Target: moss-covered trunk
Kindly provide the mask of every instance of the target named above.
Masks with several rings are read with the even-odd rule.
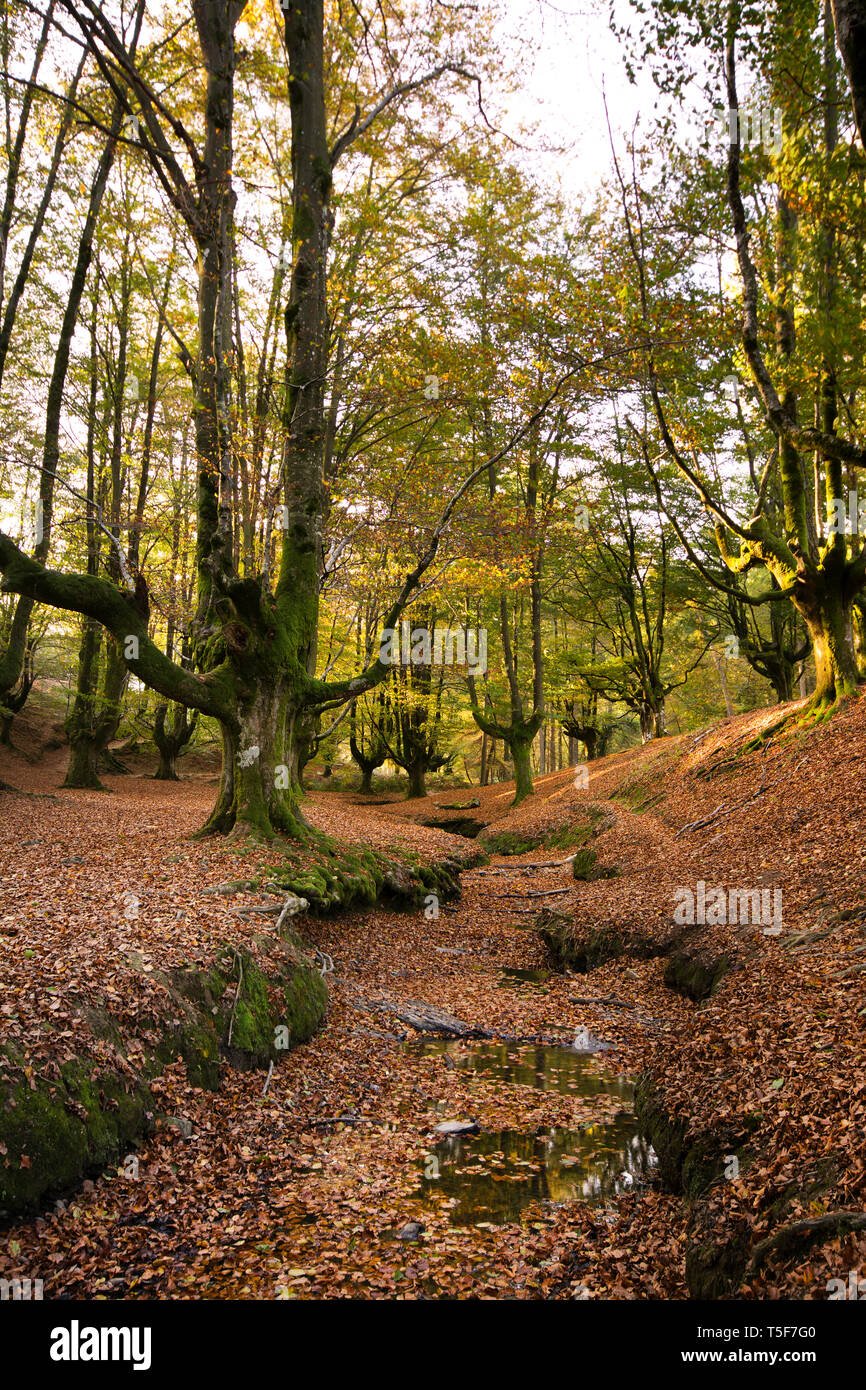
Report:
[[[816,705],[827,705],[855,692],[858,679],[851,604],[836,587],[829,585],[818,590],[803,612],[812,639],[816,674],[816,687],[811,700]]]
[[[63,785],[68,788],[104,790],[97,768],[99,752],[94,740],[98,671],[98,656],[101,639],[101,626],[92,620],[85,620],[80,648],[75,700],[65,726],[71,749],[70,759]]]
[[[188,711],[182,706],[176,704],[172,707],[171,720],[168,720],[169,707],[165,704],[160,704],[155,712],[154,731],[154,740],[159,756],[159,764],[154,776],[155,780],[180,780],[176,768],[176,761],[180,753],[193,736],[197,721],[197,711]]]
[[[117,730],[122,714],[122,701],[127,679],[126,663],[114,638],[106,637],[104,670],[101,694],[97,694],[98,674],[98,661],[101,638],[100,626],[89,621],[85,625],[79,656],[79,669],[76,697],[66,728],[71,746],[71,756],[63,787],[80,789],[104,789],[98,774],[99,761]]]
[[[513,804],[517,804],[534,792],[531,763],[531,752],[532,740],[516,738],[510,745],[514,766],[515,795]]]
[[[248,635],[241,643],[247,659],[238,659],[226,681],[231,683],[236,717],[220,721],[223,750],[223,763],[217,803],[203,832],[231,833],[236,837],[270,838],[276,832],[302,837],[308,828],[298,806],[302,795],[299,762],[300,745],[306,725],[286,671],[292,664],[279,656],[286,650],[284,634],[273,630],[262,632],[236,624],[231,640],[237,646],[240,629]]]
[[[662,697],[654,704],[647,702],[641,704],[639,710],[639,717],[641,733],[644,743],[656,738],[664,737],[666,733],[666,723],[664,701]]]
[[[406,768],[409,781],[408,799],[423,798],[427,796],[425,772],[426,766],[426,761],[419,757],[410,762]]]

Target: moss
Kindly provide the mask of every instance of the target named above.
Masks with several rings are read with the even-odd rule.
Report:
[[[459,875],[462,869],[484,860],[484,856],[477,853],[424,865],[408,852],[388,855],[383,851],[361,850],[340,846],[324,837],[318,837],[311,854],[312,859],[299,868],[288,858],[269,881],[273,886],[305,898],[313,911],[322,914],[336,910],[360,906],[373,906],[382,901],[409,908],[421,908],[427,893],[435,892],[444,901],[460,896]]]
[[[650,775],[629,780],[610,792],[611,798],[620,801],[630,810],[637,813],[643,813],[659,805],[666,800],[667,791],[659,788],[658,778]]]
[[[292,933],[287,933],[284,941],[268,938],[274,948],[265,971],[247,950],[225,951],[211,971],[185,969],[172,972],[172,985],[185,1000],[193,1002],[199,1011],[204,1054],[185,1059],[190,1080],[194,1080],[197,1067],[209,1082],[215,1072],[218,1085],[218,1059],[221,1055],[231,1066],[243,1070],[265,1066],[278,1059],[282,1050],[275,1045],[277,1027],[287,1026],[290,1046],[309,1038],[323,1022],[327,1000],[327,989],[318,972],[301,962],[303,949]],[[271,992],[275,984],[285,1005],[285,1011],[271,1006]],[[182,1033],[176,1041],[185,1041]]]
[[[327,1002],[327,989],[324,979],[314,970],[297,970],[286,982],[284,989],[286,1020],[289,1027],[289,1041],[292,1046],[308,1040],[319,1028],[323,1019]]]
[[[590,848],[583,848],[576,852],[572,862],[572,869],[574,880],[591,881],[593,877],[597,858],[596,853]]]
[[[618,928],[606,926],[579,928],[572,917],[562,913],[546,910],[536,919],[535,928],[547,948],[552,966],[557,970],[573,970],[579,973],[587,973],[610,960],[625,956],[637,959],[647,959],[662,953],[663,947],[644,937],[625,933]]]
[[[593,806],[588,808],[587,818],[564,824],[546,835],[543,842],[545,847],[563,849],[574,849],[584,845],[600,831],[606,819],[604,813],[600,807]]]
[[[250,957],[238,955],[239,988],[224,1023],[220,1042],[221,1052],[234,1067],[243,1070],[264,1066],[274,1057],[274,1027],[279,1020],[272,1020],[266,978]]]
[[[163,1036],[145,1069],[147,1074],[156,1075],[166,1066],[180,1058],[184,1063],[190,1084],[206,1090],[218,1091],[220,1076],[220,1057],[218,1037],[212,1022],[189,1010],[179,1022],[163,1023]]]
[[[700,1195],[715,1181],[725,1174],[725,1153],[733,1152],[719,1136],[706,1136],[696,1139],[689,1136],[688,1118],[670,1114],[659,1099],[648,1079],[644,1077],[639,1081],[635,1094],[635,1110],[642,1134],[648,1139],[657,1155],[659,1172],[662,1182],[671,1190],[692,1199]]]
[[[153,1098],[141,1080],[132,1084],[111,1070],[93,1073],[87,1064],[75,1058],[61,1067],[61,1080],[54,1085],[37,1078],[33,1087],[26,1081],[0,1086],[0,1138],[6,1150],[0,1169],[0,1213],[10,1217],[32,1209],[49,1194],[63,1191],[127,1152],[133,1140],[147,1131]]]
[[[715,956],[684,948],[674,952],[668,960],[663,977],[665,985],[697,1002],[703,1001],[712,994],[732,967],[732,960],[726,953]]]
[[[692,1299],[715,1300],[728,1297],[739,1288],[745,1275],[751,1248],[751,1236],[749,1230],[742,1222],[738,1229],[723,1240],[711,1238],[690,1243],[686,1249],[685,1262],[686,1282]]]
[[[541,847],[543,841],[541,837],[509,830],[502,830],[486,833],[479,837],[484,849],[489,853],[504,856],[515,856],[530,852]]]

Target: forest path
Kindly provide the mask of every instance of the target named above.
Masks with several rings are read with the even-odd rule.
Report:
[[[626,1076],[636,1073],[642,1049],[664,1024],[656,1003],[636,1005],[653,962],[636,963],[633,1000],[590,977],[546,976],[544,949],[530,926],[542,906],[573,908],[606,884],[574,883],[568,867],[526,872],[526,861],[564,859],[568,850],[504,858],[462,875],[462,900],[440,906],[439,917],[377,909],[304,922],[304,935],[334,960],[327,1023],[314,1040],[292,1052],[271,1075],[225,1071],[219,1094],[192,1089],[180,1066],[168,1069],[154,1085],[161,1117],[156,1133],[138,1150],[137,1178],[107,1173],[37,1221],[8,1232],[31,1276],[45,1279],[46,1297],[383,1297],[600,1295],[615,1285],[640,1293],[646,1286],[646,1257],[636,1236],[627,1254],[611,1227],[640,1225],[665,1198],[641,1183],[644,1155],[635,1139]],[[146,829],[156,809],[155,785],[114,778],[118,797],[89,796],[87,859],[106,857],[117,842],[115,812],[147,807]],[[429,1042],[402,1018],[423,1002],[495,1041]],[[651,819],[611,806],[620,830],[631,825],[637,855],[644,859],[663,838]],[[481,1136],[445,1147],[435,1127],[446,1121],[477,1121]],[[46,824],[82,802],[62,793],[60,803],[28,801],[29,815]],[[139,843],[134,832],[125,840],[124,861],[132,874]],[[576,1295],[570,1262],[577,1243],[585,1253]],[[196,870],[188,842],[171,876]],[[587,1054],[583,1030],[616,1048]],[[396,807],[381,808],[377,830],[387,838]],[[600,1201],[564,1201],[583,1189],[597,1189]],[[171,793],[191,812],[192,794],[188,787]],[[675,1268],[676,1235],[671,1231],[666,1266]]]

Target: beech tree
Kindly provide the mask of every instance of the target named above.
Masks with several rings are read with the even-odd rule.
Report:
[[[155,85],[118,26],[95,0],[64,0],[65,32],[86,45],[121,115],[137,119],[136,133],[121,137],[136,144],[149,161],[160,188],[185,225],[197,256],[198,312],[196,352],[184,354],[192,391],[198,476],[195,614],[189,626],[194,663],[188,668],[171,659],[149,636],[146,587],[122,564],[119,579],[50,569],[0,533],[0,563],[5,591],[94,618],[110,633],[129,671],[164,697],[219,721],[224,765],[216,804],[204,830],[241,834],[306,833],[299,807],[301,751],[313,714],[356,697],[388,676],[390,665],[375,654],[361,674],[346,680],[323,680],[316,676],[317,629],[327,502],[323,465],[329,361],[326,269],[333,228],[333,171],[358,137],[391,105],[447,75],[461,86],[478,80],[459,58],[447,59],[382,91],[368,113],[357,110],[330,140],[326,112],[323,0],[294,0],[283,14],[288,96],[291,118],[291,274],[285,317],[287,375],[281,410],[280,494],[282,499],[278,570],[272,577],[238,571],[233,500],[233,118],[237,28],[246,0],[191,0],[204,80],[198,138]],[[393,629],[435,555],[449,519],[472,483],[531,430],[550,403],[549,397],[487,462],[473,468],[448,500],[417,561],[397,586],[383,625]],[[119,139],[114,120],[108,138]]]
[[[795,0],[761,11],[739,4],[714,5],[700,15],[678,1],[653,7],[659,32],[675,33],[721,62],[724,78],[720,96],[729,127],[722,170],[710,159],[711,177],[719,175],[739,271],[737,302],[742,370],[753,384],[766,445],[766,462],[755,473],[752,512],[745,520],[727,500],[710,464],[714,440],[704,445],[669,385],[684,370],[682,354],[646,353],[645,379],[658,425],[660,452],[645,447],[645,462],[663,499],[658,461],[668,458],[696,493],[714,527],[717,544],[728,574],[724,582],[703,571],[705,579],[740,603],[755,606],[791,602],[806,626],[814,654],[816,685],[802,718],[823,717],[854,691],[860,678],[854,620],[866,577],[866,555],[859,526],[846,522],[849,492],[866,460],[858,408],[859,352],[853,353],[847,305],[862,293],[857,266],[846,264],[842,240],[849,235],[837,207],[847,205],[858,218],[862,197],[849,163],[837,154],[840,95],[830,4],[824,6],[822,36],[816,43],[811,8]],[[642,318],[647,325],[665,310],[646,255],[653,239],[651,197],[647,188],[629,187],[618,169],[627,234],[637,275]],[[738,90],[738,50],[752,87],[772,107],[778,126],[778,147],[745,148],[749,123]],[[676,87],[676,60],[668,46],[660,64]],[[671,507],[667,512],[691,558],[700,563]],[[764,575],[764,583],[749,587],[744,580],[751,574]],[[809,97],[795,71],[808,76]],[[777,486],[781,507],[771,500]],[[807,180],[810,198],[801,194]]]

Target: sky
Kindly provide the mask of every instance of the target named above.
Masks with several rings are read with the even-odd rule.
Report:
[[[553,177],[560,180],[563,192],[579,201],[589,198],[600,182],[613,174],[605,101],[619,155],[636,125],[646,132],[660,113],[673,120],[673,139],[687,147],[712,129],[724,148],[728,144],[726,105],[719,80],[717,101],[710,110],[700,90],[709,77],[701,59],[693,50],[687,62],[700,81],[689,84],[686,102],[678,107],[672,98],[660,94],[649,73],[638,70],[635,84],[627,76],[623,41],[610,30],[610,0],[502,0],[506,12],[502,32],[503,41],[521,52],[525,37],[531,38],[538,52],[524,74],[523,92],[509,96],[505,127],[512,118],[516,129],[521,122],[538,124],[548,144],[566,146],[569,153],[540,155]],[[635,27],[640,21],[630,0],[613,0],[618,26]]]
[[[520,42],[520,34],[532,34],[540,50],[531,70],[526,75],[524,93],[508,101],[515,120],[538,121],[549,141],[570,148],[566,157],[549,156],[550,170],[561,178],[563,190],[572,196],[588,195],[612,171],[611,154],[604,105],[604,93],[618,145],[639,116],[652,111],[657,93],[649,78],[632,85],[627,78],[621,44],[609,28],[607,0],[505,0],[511,42]],[[629,6],[625,2],[616,8],[626,14]]]

